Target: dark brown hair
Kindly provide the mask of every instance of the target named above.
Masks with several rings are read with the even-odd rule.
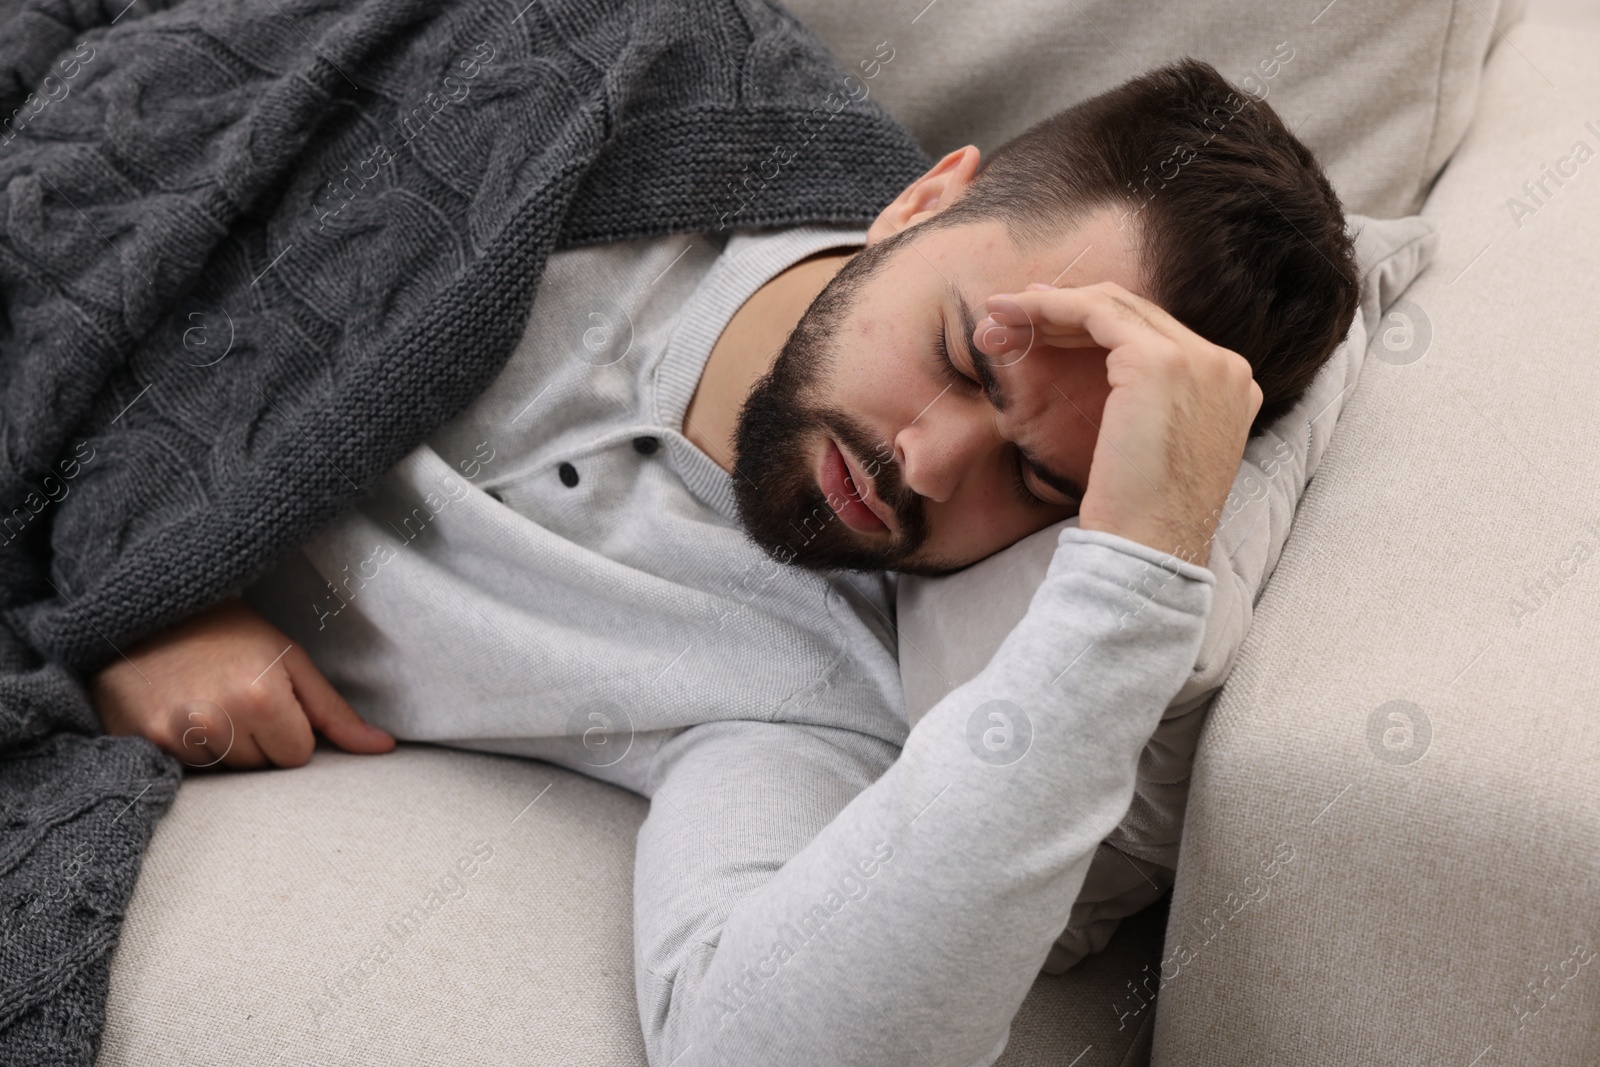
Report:
[[[1064,227],[1107,205],[1121,210],[1120,225],[1133,225],[1147,291],[1154,301],[1205,339],[1245,356],[1264,395],[1251,430],[1252,437],[1293,406],[1347,332],[1359,301],[1358,269],[1340,201],[1310,150],[1289,131],[1269,104],[1234,88],[1210,64],[1187,57],[1058,112],[1003,144],[983,162],[960,198],[903,234],[990,219],[1003,222],[1016,245],[1033,250],[1052,245]]]

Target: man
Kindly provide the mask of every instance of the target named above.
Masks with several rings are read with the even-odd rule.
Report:
[[[315,728],[349,751],[386,752],[397,737],[548,759],[651,797],[635,871],[635,975],[650,1063],[990,1064],[1074,899],[1095,848],[1127,811],[1137,754],[1193,663],[1210,603],[1209,541],[1249,433],[1292,405],[1345,332],[1357,300],[1353,258],[1338,202],[1310,154],[1263,103],[1240,98],[1208,65],[1188,61],[1144,76],[1060,114],[998,149],[986,167],[972,145],[951,153],[889,203],[866,231],[829,227],[667,238],[566,250],[551,261],[521,343],[492,387],[381,480],[376,490],[245,593],[145,643],[95,677],[93,699],[109,731],[141,734],[196,766],[297,766],[311,757]],[[906,729],[893,640],[893,573],[947,574],[1074,514],[1030,611],[986,668]]]

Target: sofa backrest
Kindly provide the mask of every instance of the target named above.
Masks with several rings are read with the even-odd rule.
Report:
[[[1474,112],[1485,55],[1503,29],[1522,17],[1526,0],[1079,0],[781,0],[862,82],[849,93],[867,92],[887,107],[935,158],[971,142],[987,152],[1046,116],[1156,66],[1188,54],[1207,61],[1244,90],[1266,99],[1319,156],[1347,210],[1385,218],[1414,212],[1464,133]]]

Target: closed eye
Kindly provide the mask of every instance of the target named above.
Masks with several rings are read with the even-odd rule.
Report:
[[[940,328],[935,336],[934,345],[939,357],[942,372],[947,379],[956,384],[981,389],[981,384],[959,371],[955,366],[950,356],[946,326],[942,318]]]
[[[1066,503],[1041,498],[1028,488],[1025,476],[1026,469],[1033,466],[1027,459],[1020,448],[1015,448],[1017,460],[1011,483],[1014,494],[1021,503],[1036,508],[1056,508],[1078,504],[1077,499]],[[982,391],[982,385],[959,370],[951,359],[948,338],[947,324],[941,315],[940,328],[934,338],[934,347],[938,355],[940,368],[944,377],[953,384]],[[1035,477],[1039,477],[1038,469],[1034,468]]]

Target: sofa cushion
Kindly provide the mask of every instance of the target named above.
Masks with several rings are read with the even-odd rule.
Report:
[[[150,843],[114,956],[99,1067],[350,1065],[645,1065],[633,983],[632,886],[634,839],[649,803],[637,795],[540,761],[405,744],[385,756],[354,756],[322,745],[303,768],[189,775]],[[1112,1010],[1159,959],[1166,912],[1157,906],[1120,932],[1107,951],[1065,977],[1041,976],[1017,1016],[1001,1067],[1075,1063],[1076,1067],[1130,1067],[1147,1063],[1151,1015],[1119,1016]]]
[[[252,772],[188,773],[172,807],[155,830],[113,959],[100,1065],[217,1064],[527,1063],[531,1049],[540,1063],[645,1063],[632,983],[631,882],[633,837],[648,805],[635,794],[535,761],[403,745],[384,756],[355,756],[321,746],[303,768]]]
[[[1600,1063],[1600,926],[1595,919],[1600,890],[1600,529],[1600,439],[1593,433],[1600,399],[1600,61],[1600,34],[1524,24],[1511,30],[1487,63],[1482,111],[1422,210],[1441,232],[1436,261],[1402,298],[1414,343],[1404,359],[1369,361],[1305,499],[1229,682],[1214,705],[1197,757],[1166,946],[1154,1062],[1184,1067],[1334,1067],[1359,1064],[1568,1065]],[[1275,852],[1284,862],[1264,881],[1259,865]]]
[[[935,157],[971,142],[986,152],[1061,108],[1186,54],[1208,61],[1243,89],[1268,100],[1320,157],[1348,210],[1379,216],[1412,213],[1467,127],[1476,104],[1482,62],[1498,31],[1521,16],[1526,0],[1461,0],[1399,4],[1389,0],[1251,0],[1159,0],[1132,4],[1124,0],[916,0],[787,0],[787,5],[861,81],[841,88],[857,98],[865,91],[885,105]]]

